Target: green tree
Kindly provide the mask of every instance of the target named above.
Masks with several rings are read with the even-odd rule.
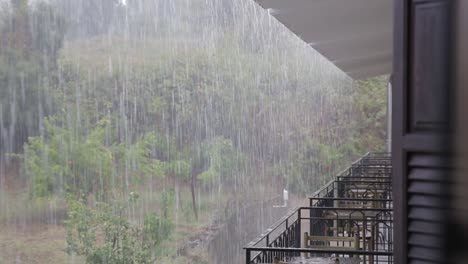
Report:
[[[152,156],[152,151],[157,145],[157,140],[154,133],[145,134],[131,144],[112,142],[106,135],[111,128],[109,119],[103,119],[88,131],[77,129],[81,127],[78,122],[71,128],[67,127],[56,119],[52,118],[44,120],[45,133],[44,137],[30,137],[28,142],[24,147],[24,172],[31,180],[31,191],[33,197],[45,197],[66,192],[77,194],[93,194],[98,200],[105,200],[109,198],[109,194],[127,194],[131,188],[146,182],[150,179],[164,176],[166,164]]]
[[[47,119],[44,121],[45,131],[44,137],[30,137],[24,148],[24,169],[25,173],[31,180],[31,193],[33,197],[45,197],[69,191],[75,193],[95,194],[100,199],[105,198],[110,187],[112,171],[113,153],[110,147],[105,145],[104,137],[106,125],[105,122],[91,131],[88,135],[74,134],[71,130],[58,126],[59,122],[55,119]]]
[[[2,21],[0,31],[0,85],[0,152],[21,152],[21,148],[27,137],[39,134],[42,126],[42,118],[54,112],[54,93],[51,92],[57,83],[57,64],[58,52],[62,45],[65,32],[65,23],[63,18],[49,5],[43,2],[31,4],[26,0],[12,0],[10,7],[5,7],[1,15]]]
[[[357,143],[359,147],[359,151],[363,153],[369,151],[385,151],[385,147],[387,119],[387,103],[386,99],[388,76],[384,76],[376,77],[365,80],[358,81],[356,85],[356,91],[354,95],[354,102],[356,106],[357,117],[354,130],[356,133]]]

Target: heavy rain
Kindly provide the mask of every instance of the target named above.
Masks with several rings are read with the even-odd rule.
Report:
[[[338,171],[369,150],[382,150],[385,146],[385,77],[356,82],[280,23],[252,0],[0,0],[0,263],[136,263],[194,263],[235,264],[243,261],[242,247],[330,179]]]

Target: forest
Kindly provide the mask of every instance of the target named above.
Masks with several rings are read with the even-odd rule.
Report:
[[[278,22],[251,0],[48,0],[0,0],[0,263],[200,263],[211,263],[209,255],[202,247],[194,247],[188,254],[180,251],[188,237],[198,234],[215,222],[221,222],[236,213],[232,208],[273,199],[285,188],[297,199],[305,198],[359,156],[369,151],[384,151],[386,131],[386,76],[359,81],[353,80]]]

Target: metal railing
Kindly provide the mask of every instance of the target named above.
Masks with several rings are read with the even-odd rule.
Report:
[[[261,234],[259,238],[249,243],[246,248],[246,263],[271,263],[274,257],[279,256],[273,251],[260,251],[253,255],[252,254],[254,249],[261,248],[301,248],[301,231],[300,218],[301,220],[300,210],[294,209],[271,228],[267,229],[265,233]],[[298,256],[297,252],[292,254],[284,251],[282,257],[287,257]],[[287,243],[283,243],[285,236],[287,239]],[[281,245],[282,246],[276,246],[274,245]]]
[[[359,256],[362,263],[392,263],[391,259],[393,247],[392,237],[393,223],[392,210],[387,208],[378,209],[372,208],[315,207],[299,207],[282,220],[277,225],[270,229],[258,239],[250,244],[245,248],[246,252],[246,263],[272,263],[274,259],[278,259],[285,260],[308,256],[314,256],[328,254],[332,254],[338,257]],[[310,226],[308,233],[315,236],[346,237],[350,237],[353,235],[359,235],[361,240],[360,250],[328,250],[321,248],[306,248],[302,239],[301,227]],[[283,250],[286,248],[290,250]]]
[[[295,209],[245,247],[247,264],[264,263],[272,263],[277,260],[290,261],[314,256],[357,257],[360,263],[393,263],[393,219],[391,190],[392,186],[391,175],[391,157],[389,153],[368,153],[362,157],[316,192],[309,199],[309,207],[300,207]],[[359,250],[341,249],[337,243],[332,249],[320,244],[305,245],[303,231],[315,236],[335,237],[348,237],[352,235],[359,236]]]

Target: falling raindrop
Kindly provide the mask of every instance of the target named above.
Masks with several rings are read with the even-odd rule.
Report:
[[[251,0],[35,0],[2,0],[0,4],[0,185],[0,262],[21,263],[35,259],[41,263],[83,263],[90,251],[96,257],[129,258],[136,263],[147,263],[138,259],[140,254],[154,260],[187,262],[196,259],[205,259],[210,263],[238,263],[243,258],[242,247],[278,219],[308,193],[316,189],[359,153],[350,149],[355,135],[353,119],[358,111],[353,105],[354,81],[273,18],[270,10],[264,10]],[[129,249],[128,254],[104,255],[106,247],[119,247],[110,239],[113,229],[128,226],[128,235],[117,239],[142,243]],[[8,246],[1,241],[16,241]],[[24,250],[33,246],[37,251]]]

